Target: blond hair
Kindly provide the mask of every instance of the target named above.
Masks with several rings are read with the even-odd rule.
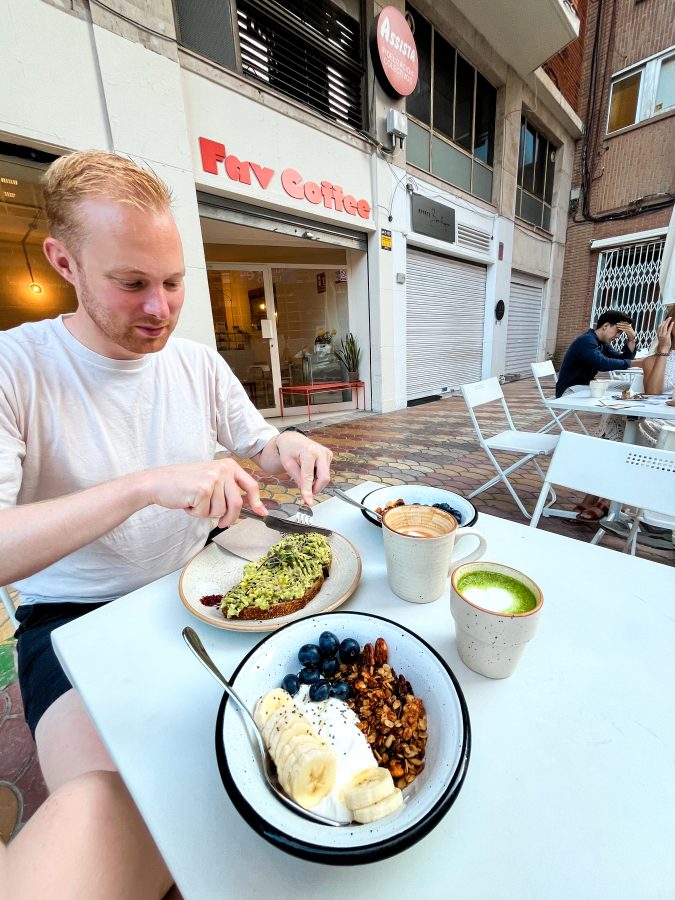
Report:
[[[50,233],[74,252],[78,249],[84,236],[78,205],[84,200],[97,198],[127,204],[143,211],[162,212],[169,209],[172,199],[170,190],[166,184],[153,173],[142,168],[130,160],[112,153],[92,150],[71,153],[56,160],[50,165],[43,178],[43,192]]]

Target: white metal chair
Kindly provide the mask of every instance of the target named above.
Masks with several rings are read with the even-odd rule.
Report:
[[[7,588],[3,586],[0,586],[0,598],[1,598],[9,619],[15,628],[18,628],[18,622],[15,615],[15,607],[12,601],[12,599]]]
[[[636,509],[634,525],[622,549],[634,554],[640,520],[659,525],[675,518],[675,453],[665,450],[640,447],[636,445],[603,440],[566,431],[561,434],[546,475],[530,525],[536,527],[545,506],[547,495],[553,485],[560,485],[583,492],[609,498]],[[604,534],[601,527],[590,543],[597,544]]]
[[[461,386],[461,390],[481,446],[499,474],[471,493],[468,498],[473,498],[502,480],[524,516],[529,520],[530,516],[508,478],[510,474],[532,460],[543,480],[544,474],[535,457],[547,456],[552,453],[558,441],[558,436],[534,432],[518,430],[512,419],[497,376],[480,382]],[[508,429],[490,437],[484,437],[474,411],[475,408],[494,401],[500,401],[508,424]],[[494,455],[494,451],[520,455],[520,459],[505,469],[501,467]],[[552,490],[552,503],[555,499],[555,494]]]
[[[588,434],[587,430],[575,411],[571,410],[561,411],[557,411],[552,409],[546,405],[547,398],[541,383],[541,378],[553,377],[553,383],[556,384],[558,379],[553,363],[550,359],[544,362],[531,363],[531,368],[538,391],[546,408],[553,420],[538,431],[543,433],[547,432],[553,427],[558,426],[561,431],[566,430],[562,424],[563,420],[571,416],[576,420],[581,429],[584,434]]]

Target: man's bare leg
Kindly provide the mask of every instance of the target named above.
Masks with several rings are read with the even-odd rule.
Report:
[[[116,767],[110,758],[76,691],[72,688],[56,700],[45,712],[38,723],[35,736],[40,764],[44,779],[50,793],[66,782],[88,772],[97,771],[115,771]]]
[[[5,852],[6,882],[9,887],[7,896],[17,900],[30,900],[47,896],[77,900],[149,900],[164,897],[172,883],[172,879],[118,772],[89,772],[61,786],[27,823]]]

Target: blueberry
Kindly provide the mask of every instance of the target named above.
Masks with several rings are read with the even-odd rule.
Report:
[[[309,693],[309,698],[313,701],[320,701],[327,700],[330,695],[330,686],[328,682],[322,679],[310,684]]]
[[[322,658],[321,651],[317,645],[313,644],[305,644],[300,649],[298,653],[298,659],[302,666],[317,668],[320,663]]]
[[[340,644],[339,650],[341,662],[348,663],[356,661],[360,652],[360,645],[355,639],[349,638],[345,638]]]
[[[333,657],[337,654],[339,646],[339,642],[337,637],[333,633],[326,631],[321,634],[319,638],[319,647],[324,657]]]
[[[339,662],[337,658],[329,658],[323,660],[320,666],[320,671],[323,676],[329,678],[335,675],[339,668]]]
[[[461,525],[462,519],[461,513],[457,510],[452,507],[447,503],[442,502],[433,504],[433,507],[439,509],[448,513],[454,517],[457,521],[458,525]]]
[[[321,679],[321,676],[318,670],[314,668],[303,668],[298,674],[298,679],[300,683],[310,685]]]
[[[346,682],[340,681],[333,681],[331,684],[331,696],[339,700],[346,701],[350,694],[350,687]]]
[[[286,675],[282,681],[281,685],[282,689],[292,696],[293,696],[298,692],[300,685],[299,679],[296,675],[291,673]]]

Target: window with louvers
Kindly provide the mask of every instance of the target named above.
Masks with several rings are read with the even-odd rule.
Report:
[[[334,120],[360,130],[363,126],[363,86],[364,72],[361,35],[359,22],[325,0],[314,0],[310,3],[303,0],[237,0],[237,23],[243,74],[255,79]]]

